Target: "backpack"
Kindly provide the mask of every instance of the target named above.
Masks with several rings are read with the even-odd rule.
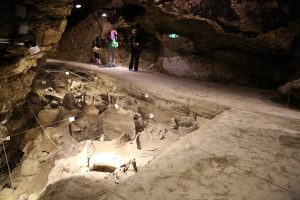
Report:
[[[110,38],[111,31],[109,31],[106,36],[106,40],[108,44],[112,42],[111,37]]]
[[[115,36],[115,39],[112,40],[110,36],[111,35],[111,31],[109,31],[107,35],[108,39],[107,40],[110,48],[117,48],[119,46],[118,41],[117,33]]]
[[[106,38],[109,44],[110,43],[112,42],[111,36],[110,38],[111,32],[112,31],[109,31],[106,36]],[[115,41],[118,41],[118,38],[116,34]]]

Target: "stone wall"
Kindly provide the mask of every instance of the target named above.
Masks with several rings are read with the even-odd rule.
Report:
[[[15,11],[17,2],[10,0],[1,1],[0,18],[1,25],[0,38],[17,39],[23,41],[25,36],[16,34],[16,28],[19,22],[27,22],[29,26],[29,32],[36,36],[36,42],[42,51],[35,55],[31,55],[26,47],[7,44],[0,44],[0,123],[6,128],[0,129],[0,134],[1,138],[24,129],[28,124],[32,117],[31,113],[32,109],[24,109],[24,104],[28,95],[31,90],[31,84],[36,74],[35,69],[44,56],[53,50],[55,46],[59,41],[67,23],[66,16],[70,14],[74,0],[41,0],[19,1],[20,4],[26,7],[26,18],[16,16]],[[12,137],[10,141],[5,142],[9,157],[10,164],[13,165],[16,151],[18,150],[19,141],[19,137]],[[1,144],[0,169],[0,176],[7,171]],[[38,112],[34,108],[32,112]],[[16,112],[17,109],[21,111]]]
[[[197,79],[249,85],[255,85],[261,87],[274,87],[291,80],[298,79],[294,76],[299,70],[299,62],[300,56],[295,52],[299,52],[300,47],[298,43],[300,30],[299,16],[295,10],[299,9],[296,5],[296,1],[281,1],[273,0],[261,2],[262,1],[242,1],[224,0],[220,1],[210,0],[171,1],[165,0],[154,4],[149,1],[143,5],[147,12],[143,17],[138,19],[139,23],[155,36],[160,39],[162,46],[161,56],[157,64],[161,71],[175,75]],[[166,35],[170,33],[175,33],[180,36],[176,39],[169,39]],[[179,59],[181,62],[174,62]]]

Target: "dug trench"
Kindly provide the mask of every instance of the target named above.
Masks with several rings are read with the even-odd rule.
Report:
[[[192,102],[188,104],[177,101],[171,98],[165,99],[133,85],[128,86],[98,73],[62,64],[48,64],[39,68],[36,78],[33,83],[31,96],[35,98],[35,107],[42,108],[34,117],[33,125],[27,130],[15,134],[11,139],[21,135],[21,141],[19,149],[23,154],[21,160],[15,163],[16,167],[11,170],[12,182],[9,175],[1,178],[1,186],[0,199],[36,199],[39,193],[48,185],[59,184],[61,180],[81,176],[85,176],[102,180],[107,187],[124,182],[129,177],[139,173],[139,170],[155,159],[175,142],[198,129],[210,120],[229,108],[216,103],[208,102]]]

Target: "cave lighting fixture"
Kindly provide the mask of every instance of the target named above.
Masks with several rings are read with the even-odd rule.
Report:
[[[174,33],[170,33],[172,34],[168,34],[168,37],[172,39],[175,39],[179,37],[179,35]]]
[[[81,3],[79,2],[81,1],[77,1],[75,4],[75,7],[78,9],[82,7]]]
[[[107,13],[102,13],[102,17],[107,17]]]

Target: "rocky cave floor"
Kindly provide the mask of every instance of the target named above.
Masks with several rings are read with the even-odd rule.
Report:
[[[66,62],[62,63],[53,61],[40,68],[32,89],[36,95],[30,101],[42,101],[42,109],[36,117],[36,122],[31,129],[18,134],[25,134],[20,148],[23,153],[23,158],[12,171],[13,184],[16,190],[11,189],[9,176],[1,178],[1,186],[0,199],[21,200],[80,199],[156,199],[285,199],[299,199],[300,193],[300,112],[296,109],[288,109],[281,105],[266,101],[263,97],[272,95],[271,91],[258,91],[254,89],[220,85],[204,82],[195,82],[183,79],[168,78],[164,75],[145,72],[133,73],[122,68],[112,69],[103,69],[93,65]]]

